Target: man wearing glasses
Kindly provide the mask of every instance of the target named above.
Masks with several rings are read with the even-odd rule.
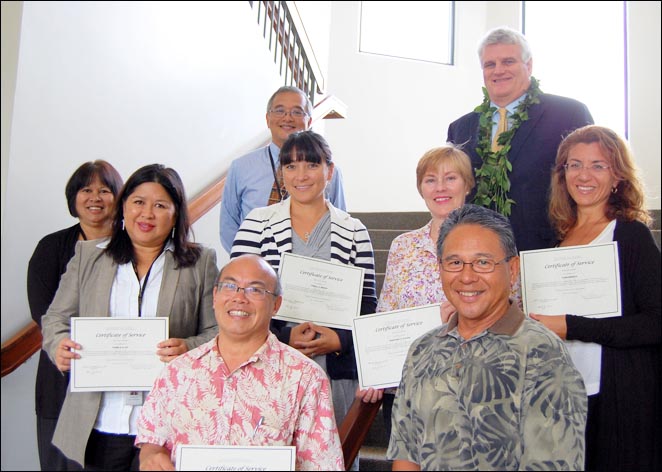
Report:
[[[343,456],[337,431],[328,378],[319,365],[296,350],[280,342],[269,330],[270,321],[281,305],[281,289],[276,273],[266,261],[255,255],[243,255],[232,260],[222,269],[213,293],[215,315],[220,331],[215,339],[177,358],[165,367],[147,398],[139,419],[136,444],[140,449],[140,470],[173,470],[178,444],[204,445],[279,446],[296,446],[296,470],[344,470]]]
[[[233,161],[228,172],[221,202],[220,219],[220,237],[223,248],[230,254],[234,238],[243,220],[251,210],[278,202],[287,197],[284,187],[278,174],[280,149],[288,136],[294,132],[308,130],[312,122],[312,105],[307,95],[295,86],[282,86],[272,95],[267,104],[266,122],[271,134],[271,142],[266,146],[255,150]],[[333,177],[327,188],[327,197],[336,208],[346,210],[341,173],[336,165]]]
[[[561,340],[539,323],[527,318],[517,306],[509,300],[510,288],[519,274],[519,260],[512,229],[506,217],[484,207],[468,204],[453,211],[442,225],[437,244],[441,278],[445,294],[456,310],[446,325],[431,331],[414,342],[408,353],[393,409],[393,427],[387,457],[394,461],[393,470],[584,470],[584,436],[587,402],[584,385]]]

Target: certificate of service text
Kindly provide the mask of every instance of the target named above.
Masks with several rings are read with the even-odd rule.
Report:
[[[71,339],[81,345],[82,349],[78,351],[81,357],[72,361],[71,369],[70,386],[72,392],[112,391],[146,391],[151,390],[153,383],[165,364],[156,354],[158,343],[168,338],[168,317],[130,318],[108,317],[72,317],[71,322]]]
[[[288,253],[284,253],[280,265],[279,274],[283,292],[283,301],[280,309],[274,318],[299,323],[306,321],[333,328],[352,329],[352,319],[360,314],[364,272],[363,268]]]
[[[520,260],[522,297],[525,313],[534,313],[548,315],[568,314],[600,318],[617,316],[621,316],[620,278],[617,242],[600,244],[562,247],[540,250],[520,251]]]
[[[294,446],[271,446],[267,447],[247,446],[209,446],[179,445],[177,449],[176,470],[181,471],[295,471],[296,455]]]
[[[397,387],[400,382],[402,371],[408,350],[414,340],[431,330],[441,325],[440,304],[432,304],[413,308],[380,313],[356,317],[353,321],[353,337],[360,387],[364,389],[371,387],[376,388]]]

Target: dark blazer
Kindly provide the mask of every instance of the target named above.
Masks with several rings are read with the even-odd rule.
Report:
[[[48,235],[41,239],[37,245],[28,265],[27,282],[28,299],[32,318],[41,329],[41,319],[48,309],[58,288],[61,276],[66,270],[67,264],[74,254],[74,249],[80,233],[80,224],[75,225]],[[67,390],[69,379],[69,373],[61,373],[50,360],[45,351],[41,349],[36,379],[35,390],[35,410],[38,417],[57,419],[59,415]]]
[[[110,316],[110,296],[118,265],[98,246],[100,241],[81,241],[75,247],[75,252],[62,278],[54,299],[42,320],[43,348],[48,354],[50,359],[54,360],[57,347],[62,340],[70,336],[70,318],[74,316]],[[211,340],[218,332],[213,307],[213,289],[218,273],[215,250],[204,247],[195,265],[179,269],[171,252],[166,249],[162,280],[157,305],[157,316],[169,317],[169,336],[173,338],[184,338],[189,350]],[[58,420],[53,442],[68,458],[84,465],[86,447],[101,405],[102,392],[75,392],[68,391]]]
[[[511,184],[509,195],[516,203],[512,207],[510,219],[514,231],[518,251],[552,247],[556,241],[554,232],[548,220],[548,197],[552,169],[554,165],[558,146],[563,138],[575,129],[593,123],[592,117],[587,107],[582,103],[572,99],[548,94],[540,94],[540,104],[532,105],[528,111],[529,119],[521,124],[512,139],[509,157],[513,169],[509,176]],[[480,113],[472,112],[449,124],[447,140],[459,146],[470,156],[474,171],[482,166],[482,160],[476,152],[478,139]],[[466,200],[470,202],[475,194],[475,189]]]

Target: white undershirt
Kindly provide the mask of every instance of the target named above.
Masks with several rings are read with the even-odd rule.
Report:
[[[567,348],[576,367],[582,376],[585,384],[587,395],[594,395],[600,392],[601,353],[602,349],[601,344],[584,342],[576,340],[566,341]],[[616,220],[612,220],[598,236],[588,244],[601,244],[613,241]]]
[[[126,405],[127,392],[104,392],[94,428],[107,433],[137,435],[137,421],[141,410],[141,406]],[[145,277],[139,282],[131,262],[119,266],[111,289],[110,300],[110,317],[139,317],[138,299],[141,288],[145,281]],[[142,298],[142,307],[140,311],[142,317],[157,317],[157,305],[163,274],[165,251],[157,257],[151,267]],[[168,241],[165,250],[173,250],[172,242]],[[144,399],[148,392],[143,392]],[[153,346],[155,353],[157,348]]]

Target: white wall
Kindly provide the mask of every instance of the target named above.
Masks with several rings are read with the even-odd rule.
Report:
[[[358,53],[359,1],[332,2],[332,42],[330,62],[329,88],[348,105],[349,120],[327,122],[326,132],[337,162],[343,169],[348,206],[351,211],[427,211],[415,188],[415,165],[425,150],[445,143],[448,124],[479,105],[482,99],[482,74],[476,52],[477,44],[487,30],[504,24],[519,29],[521,16],[518,2],[456,2],[455,65],[450,66]],[[648,188],[647,207],[653,209],[660,209],[660,2],[629,2],[631,119],[630,140]],[[571,71],[600,80],[601,74],[613,73],[614,65],[605,64],[604,70],[594,71]]]

